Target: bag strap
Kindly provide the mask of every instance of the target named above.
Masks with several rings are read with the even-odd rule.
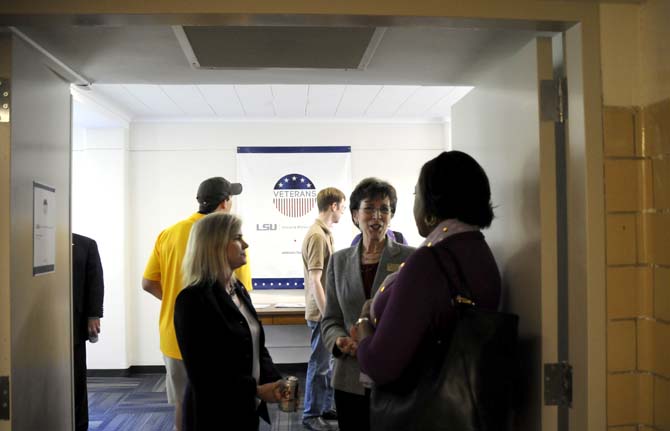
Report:
[[[457,261],[448,246],[443,247],[456,269],[456,283],[451,275],[451,273],[444,264],[434,247],[428,247],[428,248],[435,259],[441,271],[445,276],[450,284],[451,297],[452,303],[455,307],[475,307],[475,303],[472,298],[473,298],[472,292],[467,283],[462,268]]]
[[[398,231],[392,231],[394,235],[395,239],[396,242],[400,244],[404,244],[404,238],[402,233]]]

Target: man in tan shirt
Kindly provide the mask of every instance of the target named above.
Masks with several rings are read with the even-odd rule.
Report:
[[[307,429],[315,431],[332,431],[338,428],[326,422],[322,416],[325,414],[327,418],[332,418],[333,390],[330,384],[331,364],[331,354],[327,350],[321,339],[320,323],[325,306],[325,287],[328,262],[333,251],[333,239],[330,229],[334,223],[338,223],[345,209],[345,196],[343,192],[335,188],[330,187],[320,191],[317,196],[317,204],[319,211],[319,215],[307,233],[302,245],[302,253],[304,272],[306,304],[305,311],[305,318],[311,331],[311,353],[308,363],[306,379],[304,403],[303,424]]]

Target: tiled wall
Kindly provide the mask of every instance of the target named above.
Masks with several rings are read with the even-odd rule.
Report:
[[[670,98],[658,103],[638,108],[604,107],[605,194],[607,215],[607,287],[608,347],[607,358],[608,380],[608,422],[610,431],[670,430]]]

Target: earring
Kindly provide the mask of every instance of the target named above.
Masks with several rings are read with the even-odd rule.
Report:
[[[431,227],[436,225],[437,223],[437,217],[436,217],[433,215],[429,215],[424,217],[424,221],[427,225]]]

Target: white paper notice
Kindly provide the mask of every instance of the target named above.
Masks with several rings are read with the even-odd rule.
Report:
[[[55,263],[56,243],[55,239],[56,219],[56,197],[55,188],[33,181],[34,208],[33,213],[33,275],[38,275],[53,272],[55,271]]]

